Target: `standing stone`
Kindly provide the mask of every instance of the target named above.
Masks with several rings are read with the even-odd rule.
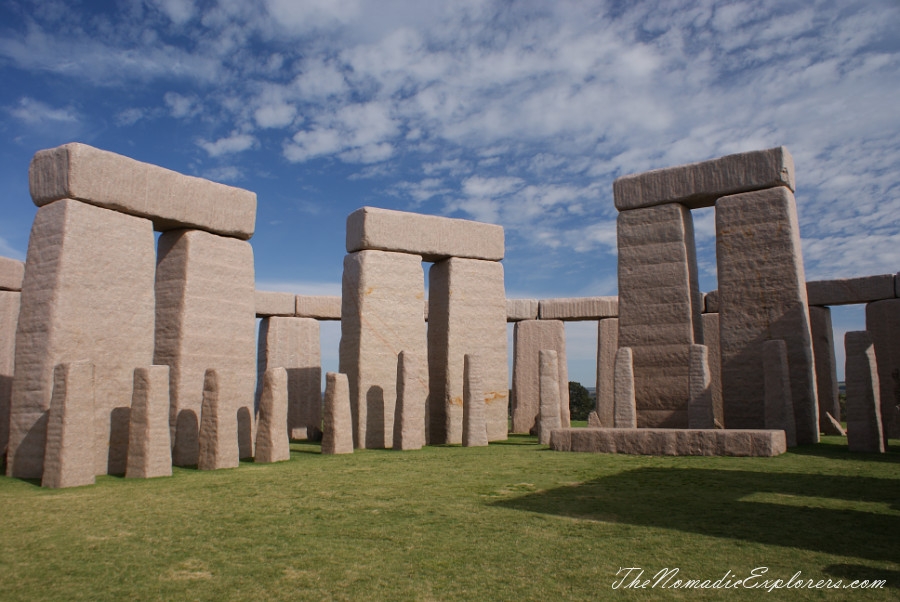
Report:
[[[616,354],[614,392],[614,404],[615,408],[614,423],[614,428],[637,428],[635,389],[633,366],[633,354],[630,347],[620,347]]]
[[[710,373],[708,355],[708,348],[704,345],[692,345],[690,351],[690,394],[688,410],[689,428],[694,429],[715,429]]]
[[[540,444],[549,446],[552,430],[561,428],[561,422],[559,396],[560,385],[559,380],[558,353],[554,350],[540,350],[539,354],[540,368],[540,411],[538,435]]]
[[[875,349],[870,335],[867,331],[846,332],[845,341],[846,364],[845,369],[848,450],[856,452],[884,453],[885,449],[881,416],[881,408],[877,394],[879,387],[879,376]]]
[[[133,394],[130,416],[128,455],[125,478],[149,478],[172,475],[171,442],[169,424],[170,399],[169,394],[169,366],[152,366],[134,369]]]
[[[152,365],[154,338],[154,237],[151,221],[67,199],[38,208],[32,228],[23,283],[15,349],[16,356],[10,416],[10,431],[7,474],[25,479],[42,477],[48,410],[51,398],[54,367],[58,364],[87,359],[94,364],[95,383],[94,466],[95,474],[125,473],[134,367]]]
[[[614,425],[614,387],[615,359],[618,348],[618,318],[613,318],[599,320],[598,326],[597,376],[596,381],[596,412],[601,423],[607,425]]]
[[[760,384],[763,367],[763,348],[766,340],[781,339],[786,342],[798,445],[818,442],[818,411],[807,298],[795,201],[789,189],[783,187],[720,198],[716,204],[717,251],[720,335],[724,420],[729,429],[763,429],[765,422],[764,391]]]
[[[568,377],[565,346],[565,324],[558,320],[528,320],[516,322],[514,330],[513,397],[515,401],[512,410],[512,432],[519,433],[534,432],[540,411],[540,367],[539,354],[541,350],[556,350],[559,359],[560,411],[561,423],[563,427],[570,427]]]
[[[462,443],[463,447],[487,446],[488,442],[485,420],[485,401],[483,391],[483,376],[481,372],[481,357],[476,354],[465,354],[464,359],[464,394]]]
[[[0,290],[0,458],[5,456],[9,437],[10,423],[10,407],[15,361],[15,347],[16,329],[20,307],[21,292]]]
[[[344,260],[340,354],[340,372],[346,375],[349,385],[353,422],[354,442],[357,448],[384,448],[393,441],[394,414],[396,406],[397,357],[404,350],[418,357],[426,357],[426,326],[423,320],[424,276],[420,257],[416,255],[370,250],[348,254]],[[425,380],[424,367],[420,379]]]
[[[900,438],[900,298],[869,303],[866,307],[866,329],[872,338],[877,360],[879,383],[880,395],[879,393],[883,433],[885,441],[889,438]]]
[[[719,313],[708,313],[701,316],[703,331],[704,343],[708,350],[707,355],[711,381],[710,386],[714,416],[714,418],[720,425],[724,423],[722,400],[721,365],[719,338]]]
[[[587,422],[589,428],[603,428],[603,424],[597,412],[595,411],[591,411],[588,416]]]
[[[638,425],[642,427],[687,427],[688,417],[690,345],[703,343],[700,315],[703,301],[697,281],[697,267],[692,218],[688,209],[679,203],[622,211],[617,220],[619,303],[618,346],[631,348],[633,353],[634,384]]]
[[[173,439],[173,463],[178,466],[198,465],[198,432],[206,370],[212,368],[218,372],[221,397],[235,414],[227,419],[237,421],[240,458],[253,457],[254,396],[256,375],[255,294],[253,252],[250,243],[197,230],[174,230],[160,236],[156,281],[156,345],[153,364],[170,366],[171,396],[170,426]]]
[[[811,332],[815,366],[819,413],[819,431],[829,435],[840,435],[840,431],[836,430],[828,416],[840,416],[839,394],[836,368],[831,311],[828,307],[809,306],[809,311]]]
[[[289,379],[287,370],[283,367],[273,367],[266,370],[263,376],[263,385],[260,397],[255,456],[255,463],[270,463],[290,460],[289,440],[286,427],[288,420],[288,387]]]
[[[236,414],[232,410],[233,403],[229,404],[225,392],[233,389],[221,386],[227,378],[215,369],[209,369],[205,372],[198,445],[198,470],[211,470],[237,467],[239,462]]]
[[[327,372],[326,377],[325,404],[323,427],[323,436],[320,453],[329,455],[353,453],[354,447],[349,382],[346,374]]]
[[[506,440],[508,431],[509,393],[507,354],[506,304],[503,266],[499,262],[453,258],[434,263],[429,272],[429,303],[428,346],[430,433],[430,443],[462,443],[462,431],[464,354],[477,353],[482,358],[486,424],[489,441]]]
[[[288,401],[287,432],[291,438],[298,439],[319,440],[321,436],[322,408],[321,389],[320,333],[318,321],[310,318],[270,317],[260,321],[257,360],[257,400],[261,394],[266,370],[276,367],[284,367],[287,371]]]
[[[425,445],[426,409],[428,390],[428,384],[423,378],[426,372],[420,365],[418,358],[405,351],[401,351],[398,357],[397,376],[397,404],[393,434],[393,448],[399,450],[415,450],[420,449]]]
[[[41,487],[56,488],[72,487],[94,484],[95,478],[96,438],[94,434],[94,366],[87,360],[57,365],[54,371],[52,397],[46,434],[46,449],[44,457],[44,468]]]
[[[783,340],[771,340],[763,343],[764,411],[765,429],[784,430],[788,447],[793,447],[797,445],[797,440],[791,391],[786,345]]]

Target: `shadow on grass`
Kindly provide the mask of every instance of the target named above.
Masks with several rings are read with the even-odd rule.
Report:
[[[900,562],[900,547],[895,543],[900,527],[900,516],[885,507],[900,511],[900,480],[858,477],[720,470],[665,468],[640,468],[576,485],[539,492],[492,503],[506,508],[599,521],[670,529],[704,535],[796,548],[879,561]]]
[[[823,441],[817,444],[797,446],[790,449],[790,453],[798,455],[820,457],[838,460],[847,460],[854,461],[863,460],[867,462],[892,463],[900,466],[900,446],[894,445],[887,447],[885,454],[852,452],[848,450],[845,438],[842,443],[838,437],[823,437]]]
[[[848,564],[837,564],[824,567],[823,572],[833,577],[841,579],[846,583],[855,580],[863,581],[882,580],[886,581],[885,587],[896,589],[900,589],[900,571],[872,567],[864,565]]]

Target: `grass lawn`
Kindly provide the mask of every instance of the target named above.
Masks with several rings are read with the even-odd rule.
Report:
[[[832,437],[776,458],[641,457],[551,452],[528,436],[514,436],[485,448],[433,447],[413,452],[366,450],[345,456],[321,456],[317,444],[293,443],[291,461],[273,465],[242,464],[237,469],[208,472],[176,468],[174,477],[146,480],[100,477],[96,486],[59,490],[42,490],[36,482],[0,477],[0,600],[471,600],[732,599],[802,599],[895,600],[900,598],[900,446],[883,455],[849,454],[842,438]],[[758,567],[769,567],[764,578],[787,580],[799,570],[804,579],[886,579],[883,590],[781,590],[769,595],[759,590],[612,589],[619,567],[641,567],[647,580],[663,568],[680,569],[679,578],[715,581],[730,571],[736,581]]]

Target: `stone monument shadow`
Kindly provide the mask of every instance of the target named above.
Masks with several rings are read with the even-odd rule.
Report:
[[[366,393],[366,406],[367,410],[366,419],[365,448],[370,449],[380,449],[386,446],[384,427],[385,427],[385,397],[383,388],[379,386],[371,386]]]
[[[197,413],[192,410],[183,409],[177,414],[175,435],[173,443],[173,466],[197,466],[199,457],[199,421]]]
[[[253,420],[248,407],[240,407],[237,412],[236,418],[238,447],[240,460],[247,459],[253,457]]]
[[[131,411],[130,407],[117,407],[112,410],[110,414],[109,447],[107,462],[107,474],[116,475],[124,475],[126,468],[129,438],[130,415]]]

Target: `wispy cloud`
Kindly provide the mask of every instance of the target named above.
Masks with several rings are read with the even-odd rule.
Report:
[[[52,107],[44,102],[23,96],[14,107],[8,108],[9,113],[18,120],[28,125],[70,124],[79,122],[79,118],[75,109],[71,107],[59,108]]]

